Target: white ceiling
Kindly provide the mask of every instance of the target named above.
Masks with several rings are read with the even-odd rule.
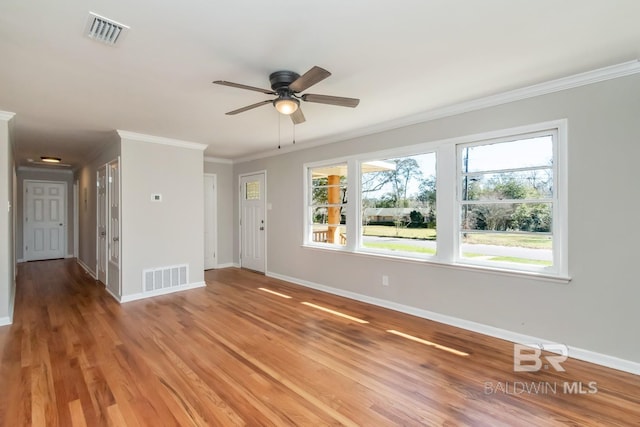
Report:
[[[76,165],[112,136],[116,129],[207,144],[206,156],[232,159],[275,150],[280,142],[290,144],[293,137],[292,122],[269,105],[229,117],[224,113],[271,97],[260,93],[211,84],[220,79],[269,89],[269,73],[283,69],[303,73],[316,64],[334,74],[305,92],[361,98],[357,109],[307,103],[302,105],[307,121],[295,128],[296,145],[333,141],[388,124],[407,116],[464,101],[639,58],[640,54],[640,0],[403,0],[326,0],[320,1],[266,0],[135,0],[1,0],[0,5],[0,110],[15,112],[14,133],[19,163],[45,155],[61,156],[64,162]],[[82,35],[90,10],[132,27],[117,47],[104,46]]]

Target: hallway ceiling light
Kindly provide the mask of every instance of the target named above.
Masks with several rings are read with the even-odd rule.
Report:
[[[51,163],[59,163],[61,162],[61,158],[57,157],[47,156],[41,156],[41,160],[44,162]]]

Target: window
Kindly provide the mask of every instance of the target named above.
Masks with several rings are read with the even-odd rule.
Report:
[[[250,181],[252,182],[247,182],[245,188],[245,199],[248,200],[260,200],[260,181]]]
[[[436,171],[435,167],[436,157],[435,153],[428,153],[362,162],[360,167],[361,175],[360,184],[362,205],[361,244],[362,249],[409,257],[433,256],[436,252]]]
[[[306,222],[305,245],[340,248],[344,251],[405,258],[416,261],[435,262],[466,268],[485,268],[514,272],[525,272],[545,277],[567,279],[567,215],[566,120],[545,123],[399,148],[382,152],[359,155],[325,164],[306,165]],[[347,204],[347,195],[358,203]]]
[[[554,151],[556,131],[549,131],[540,133],[523,135],[506,139],[458,145],[457,155],[459,171],[458,178],[458,197],[460,219],[459,234],[459,259],[463,262],[475,262],[488,265],[492,264],[521,269],[529,267],[553,267],[554,231],[554,207],[556,203],[554,181]]]
[[[309,168],[307,181],[310,185],[308,192],[308,219],[309,241],[323,245],[340,246],[345,246],[347,238],[346,220],[347,212],[347,163],[341,163]]]

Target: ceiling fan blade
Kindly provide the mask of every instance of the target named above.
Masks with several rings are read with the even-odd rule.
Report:
[[[307,120],[306,119],[300,107],[298,107],[298,108],[295,112],[290,115],[291,119],[294,124],[295,125],[303,123]]]
[[[324,95],[312,94],[304,94],[301,98],[307,102],[327,104],[340,106],[354,108],[358,105],[360,101],[359,99],[342,97]]]
[[[297,93],[301,92],[323,80],[330,76],[332,74],[330,72],[318,66],[314,66],[308,71],[293,82],[289,85],[289,89],[294,92]]]
[[[275,95],[276,93],[274,91],[255,87],[226,81],[221,80],[217,80],[212,82],[215,84],[243,89],[255,91],[270,95]]]
[[[247,111],[258,107],[264,105],[274,102],[271,100],[266,100],[260,102],[231,111],[226,113],[226,115],[233,115]]]

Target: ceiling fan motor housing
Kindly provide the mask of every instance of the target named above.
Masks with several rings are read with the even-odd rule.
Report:
[[[300,76],[299,74],[291,71],[277,71],[272,73],[271,73],[269,77],[272,90],[279,94],[286,93],[292,93],[289,89],[289,85],[298,79]]]

